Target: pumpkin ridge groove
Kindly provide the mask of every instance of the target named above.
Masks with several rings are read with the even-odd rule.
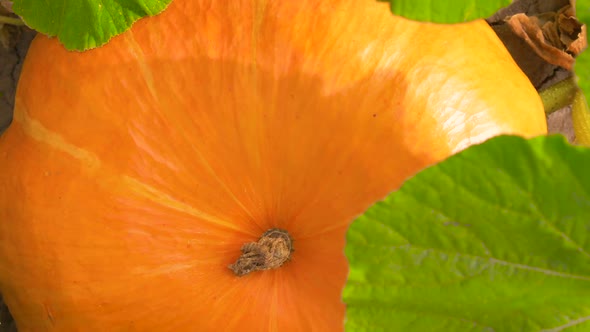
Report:
[[[160,204],[165,207],[184,213],[219,226],[227,227],[233,231],[243,232],[243,230],[232,223],[207,213],[187,204],[183,203],[177,199],[163,192],[128,175],[118,174],[104,165],[94,153],[85,149],[75,146],[67,141],[60,135],[48,129],[41,123],[37,120],[30,118],[25,108],[21,107],[14,115],[14,120],[21,125],[24,132],[34,140],[41,142],[48,145],[57,150],[67,154],[83,163],[88,172],[95,172],[100,169],[105,171],[102,176],[106,178],[120,179],[131,191],[152,202]],[[113,180],[104,183],[111,183],[118,180]]]

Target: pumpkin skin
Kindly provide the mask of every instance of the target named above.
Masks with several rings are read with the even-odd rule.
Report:
[[[345,308],[340,295],[347,276],[347,263],[343,252],[346,229],[355,216],[396,188],[417,171],[469,146],[500,134],[516,134],[529,137],[546,133],[545,115],[538,94],[484,21],[448,26],[413,22],[392,15],[385,3],[358,0],[234,1],[175,0],[163,14],[137,22],[130,31],[112,39],[105,47],[82,53],[66,52],[55,39],[38,36],[34,41],[25,62],[18,89],[13,124],[0,140],[0,289],[21,331],[342,331]],[[236,277],[227,266],[237,260],[242,244],[255,241],[268,229],[277,227],[289,231],[296,249],[289,262],[276,269]]]

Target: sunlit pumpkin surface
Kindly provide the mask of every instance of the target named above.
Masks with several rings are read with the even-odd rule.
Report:
[[[387,3],[370,0],[234,0],[230,1],[175,0],[164,14],[138,22],[132,30],[113,39],[106,47],[83,53],[67,53],[54,38],[36,37],[26,61],[18,90],[13,124],[0,140],[0,289],[21,331],[342,331],[345,309],[340,293],[346,281],[345,234],[350,221],[417,171],[460,150],[498,134],[509,133],[531,136],[546,133],[545,120],[539,96],[484,21],[452,26],[414,23],[391,15]],[[237,276],[227,267],[239,257],[242,244],[255,241],[269,228],[287,229],[295,244],[292,259],[279,268]]]

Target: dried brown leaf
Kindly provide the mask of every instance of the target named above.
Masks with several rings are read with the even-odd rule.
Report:
[[[561,43],[557,25],[549,22],[541,26],[538,18],[534,16],[530,17],[524,14],[516,14],[506,19],[506,22],[511,29],[513,33],[526,42],[534,51],[538,55],[544,60],[549,63],[566,69],[571,70],[575,61],[574,57],[570,54],[561,49],[562,45],[558,47],[554,46],[554,43]]]
[[[575,57],[587,47],[586,34],[586,26],[580,23],[575,16],[575,0],[516,0],[509,6],[500,10],[487,20],[504,44],[520,67],[538,90],[544,89],[572,76],[571,69],[575,61]]]

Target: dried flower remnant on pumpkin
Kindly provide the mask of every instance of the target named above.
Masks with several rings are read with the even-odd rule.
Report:
[[[290,259],[293,251],[294,251],[291,238],[287,231],[274,228],[266,231],[257,242],[246,243],[241,247],[242,254],[234,264],[228,266],[237,276],[243,276],[252,272],[277,268],[281,266]]]

